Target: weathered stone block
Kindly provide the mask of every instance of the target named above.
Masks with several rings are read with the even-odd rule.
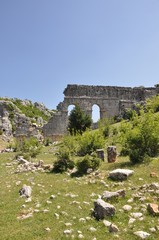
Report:
[[[103,219],[108,216],[112,216],[114,215],[116,210],[114,206],[108,203],[107,203],[101,199],[98,199],[98,200],[94,202],[94,216],[98,219]]]

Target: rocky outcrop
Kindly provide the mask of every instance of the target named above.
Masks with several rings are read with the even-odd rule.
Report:
[[[40,140],[43,138],[42,133],[42,128],[45,123],[46,123],[46,119],[50,118],[53,112],[53,111],[48,110],[44,105],[36,102],[37,103],[32,103],[32,102],[28,100],[24,100],[14,99],[5,98],[0,100],[0,134],[5,136],[10,137],[14,136],[18,138],[29,137],[33,136]]]

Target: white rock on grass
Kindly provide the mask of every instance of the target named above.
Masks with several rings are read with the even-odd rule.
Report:
[[[109,173],[108,179],[109,178],[111,178],[113,180],[117,180],[121,181],[126,180],[129,176],[133,174],[134,172],[133,170],[125,169],[116,169],[112,171]]]
[[[65,231],[64,229],[64,234],[68,235],[72,233],[72,229],[66,229]]]
[[[149,233],[142,231],[137,231],[133,233],[135,234],[133,235],[135,235],[141,238],[141,239],[145,239],[149,237],[151,235]]]
[[[48,227],[47,227],[44,229],[48,232],[50,232],[52,230]]]
[[[123,208],[123,210],[129,212],[127,211],[131,211],[132,207],[133,206],[128,205],[124,205]]]
[[[130,218],[128,223],[129,225],[133,224],[136,220],[135,218]]]
[[[19,194],[23,197],[25,197],[29,198],[30,197],[32,192],[32,188],[31,187],[24,184],[22,188],[19,190]]]
[[[54,212],[54,216],[58,219],[59,219],[59,214],[55,213]]]
[[[70,227],[68,226],[72,226],[72,223],[68,223],[70,222],[66,223],[65,222],[65,226]]]
[[[97,229],[93,227],[91,227],[88,229],[92,232],[98,231],[97,230]]]
[[[132,215],[130,216],[136,219],[138,219],[142,217],[143,215],[143,214],[139,212],[136,212],[129,214]]]
[[[111,224],[109,227],[109,232],[115,233],[119,231],[119,229],[115,224]]]
[[[103,221],[104,225],[107,227],[109,227],[112,223],[110,221],[104,220]]]
[[[78,237],[78,239],[83,239],[85,237],[81,234],[79,234]]]

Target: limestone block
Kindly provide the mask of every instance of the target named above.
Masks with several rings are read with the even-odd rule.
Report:
[[[107,157],[108,163],[111,163],[116,161],[117,154],[116,150],[116,146],[108,146],[107,151]]]
[[[113,216],[115,214],[115,210],[116,210],[114,206],[108,203],[107,203],[101,199],[96,199],[98,200],[94,202],[94,216],[98,219],[103,219],[108,216]]]

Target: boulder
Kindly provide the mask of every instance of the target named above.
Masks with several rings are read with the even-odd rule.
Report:
[[[150,234],[146,232],[142,231],[137,231],[133,233],[135,234],[133,235],[135,235],[141,238],[141,239],[145,239],[150,236]]]
[[[159,205],[158,204],[150,203],[149,203],[147,207],[148,212],[153,215],[155,215],[153,216],[159,215]]]
[[[125,197],[125,190],[121,189],[122,190],[119,190],[115,192],[104,191],[102,195],[102,199],[107,200],[112,200],[110,199],[121,197],[119,196]]]
[[[19,194],[22,196],[29,198],[31,196],[32,188],[30,186],[24,185],[23,186],[19,191]]]
[[[133,170],[125,169],[116,169],[112,171],[111,171],[108,176],[108,178],[111,178],[113,180],[117,180],[121,181],[126,180],[129,176],[133,174],[134,171]]]
[[[94,203],[94,216],[98,219],[103,219],[108,216],[112,216],[114,215],[116,210],[114,206],[108,203],[107,203],[101,199],[97,199]]]

